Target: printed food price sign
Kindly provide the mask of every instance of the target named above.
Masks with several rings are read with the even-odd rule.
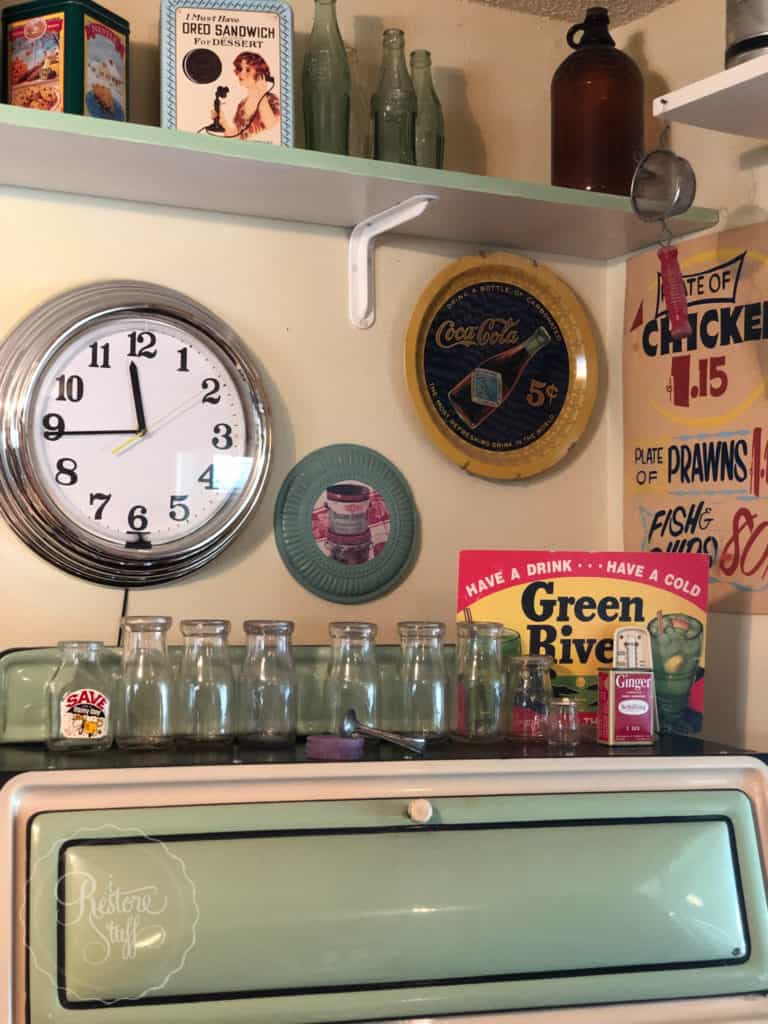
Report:
[[[768,226],[757,225],[679,244],[679,255],[687,292],[692,333],[689,338],[672,339],[654,251],[637,256],[628,265],[625,323],[624,370],[624,439],[625,489],[624,534],[626,548],[663,552],[700,552],[709,559],[711,608],[716,611],[756,613],[768,612],[768,388]]]

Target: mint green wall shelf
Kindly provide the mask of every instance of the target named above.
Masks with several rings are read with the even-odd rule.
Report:
[[[421,217],[396,229],[399,234],[599,260],[619,258],[658,241],[658,227],[637,221],[628,199],[505,179],[411,167],[258,144],[235,144],[199,135],[0,105],[0,184],[63,193],[349,229],[421,192],[437,196]],[[718,217],[715,210],[695,209],[669,223],[674,236],[715,227]]]

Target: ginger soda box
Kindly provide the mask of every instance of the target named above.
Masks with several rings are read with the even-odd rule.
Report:
[[[615,631],[628,627],[647,629],[649,634],[661,731],[697,733],[702,729],[707,605],[708,559],[704,554],[663,553],[543,551],[466,551],[460,552],[457,610],[457,620],[496,621],[520,634],[522,654],[550,656],[553,661],[553,688],[555,695],[576,698],[582,723],[597,721],[598,671],[612,668]]]

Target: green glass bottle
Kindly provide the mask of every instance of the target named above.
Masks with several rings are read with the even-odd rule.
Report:
[[[425,50],[416,50],[411,53],[411,74],[417,98],[417,114],[415,132],[415,145],[416,165],[441,169],[444,163],[445,139],[445,127],[442,107],[434,87],[431,70],[432,63],[430,51]]]
[[[350,114],[350,71],[345,49],[336,18],[336,0],[315,0],[315,15],[303,67],[303,101],[306,149],[342,154],[347,154]]]
[[[416,161],[415,144],[415,129],[417,110],[416,94],[406,65],[404,49],[404,33],[396,28],[383,32],[383,64],[378,88],[371,101],[375,159],[414,165]]]

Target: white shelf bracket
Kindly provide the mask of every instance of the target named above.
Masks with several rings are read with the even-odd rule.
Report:
[[[349,314],[352,324],[360,329],[370,328],[375,323],[375,286],[373,261],[374,241],[378,236],[422,215],[431,203],[437,200],[438,196],[430,194],[415,195],[392,207],[368,218],[352,230],[349,246]]]

